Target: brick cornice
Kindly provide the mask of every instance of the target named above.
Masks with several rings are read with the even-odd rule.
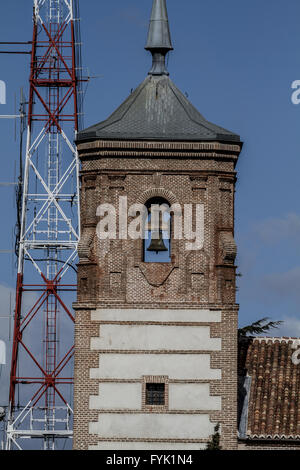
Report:
[[[193,182],[198,182],[196,178],[201,178],[205,177],[207,178],[211,176],[222,177],[230,178],[230,182],[235,183],[237,179],[236,174],[237,176],[237,171],[225,171],[224,169],[220,170],[190,170],[182,169],[180,172],[178,169],[174,170],[170,168],[171,169],[161,171],[163,175],[169,175],[178,174],[183,175],[190,176],[190,178],[195,178]],[[98,174],[101,175],[111,176],[113,173],[116,176],[125,177],[129,175],[153,175],[158,171],[151,169],[150,170],[144,169],[127,169],[123,173],[118,169],[111,168],[107,169],[100,168],[96,170]],[[95,173],[95,170],[81,169],[81,176],[85,177]],[[94,225],[92,224],[86,224],[89,225]]]
[[[165,303],[158,303],[152,302],[148,304],[146,303],[141,304],[133,303],[129,303],[125,304],[121,301],[113,303],[111,302],[75,302],[72,306],[74,310],[81,310],[85,311],[89,310],[121,308],[126,310],[127,309],[137,309],[141,308],[145,310],[148,308],[151,309],[178,309],[182,310],[183,308],[187,310],[201,310],[205,309],[221,311],[223,312],[230,311],[239,311],[239,304],[226,304],[222,303],[218,304],[198,303],[188,303],[188,302],[177,304],[173,304],[169,302]]]
[[[176,150],[212,150],[223,151],[240,152],[242,144],[228,144],[217,142],[175,142],[177,141],[169,142],[157,141],[153,142],[149,141],[110,141],[98,140],[93,142],[83,143],[78,145],[78,150],[90,150],[107,148],[116,149],[118,148],[135,149]]]
[[[231,144],[216,142],[162,142],[140,141],[110,141],[98,140],[96,141],[79,144],[77,148],[81,159],[96,157],[137,157],[141,158],[146,157],[151,157],[194,158],[213,158],[220,157],[228,159],[237,158],[242,148],[242,144]]]

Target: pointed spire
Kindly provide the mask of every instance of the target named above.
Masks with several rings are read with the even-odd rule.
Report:
[[[148,73],[151,75],[170,75],[166,68],[165,59],[167,53],[173,49],[172,45],[166,4],[166,0],[153,0],[153,4],[147,43],[145,49],[151,52],[153,57],[153,63],[151,71]]]

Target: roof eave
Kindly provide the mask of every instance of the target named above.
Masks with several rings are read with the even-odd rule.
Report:
[[[78,144],[85,143],[99,140],[108,141],[146,141],[159,142],[163,141],[170,142],[209,142],[232,143],[239,144],[243,147],[243,143],[240,139],[240,136],[236,135],[226,136],[222,135],[217,135],[211,138],[179,138],[181,137],[176,138],[164,137],[165,136],[155,137],[148,136],[138,137],[128,137],[124,136],[120,137],[112,136],[100,136],[93,133],[87,134],[81,139],[79,135],[74,143]]]
[[[249,436],[245,437],[238,437],[238,441],[243,442],[258,442],[271,443],[269,442],[276,443],[296,443],[300,445],[300,436],[284,437],[274,437],[276,436],[268,437],[264,437]]]

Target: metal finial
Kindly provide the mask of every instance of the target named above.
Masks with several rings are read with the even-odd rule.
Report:
[[[170,33],[167,9],[166,4],[166,0],[153,0],[153,4],[147,43],[145,49],[151,52],[153,57],[153,63],[152,68],[149,74],[154,75],[169,75],[169,74],[166,68],[165,59],[167,53],[171,50],[173,50]]]

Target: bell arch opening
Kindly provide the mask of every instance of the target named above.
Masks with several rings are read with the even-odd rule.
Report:
[[[143,261],[147,263],[167,263],[171,262],[171,251],[172,245],[171,241],[172,225],[172,215],[170,211],[170,205],[168,201],[161,197],[153,197],[146,202],[147,212],[147,217],[144,228],[143,247]]]

